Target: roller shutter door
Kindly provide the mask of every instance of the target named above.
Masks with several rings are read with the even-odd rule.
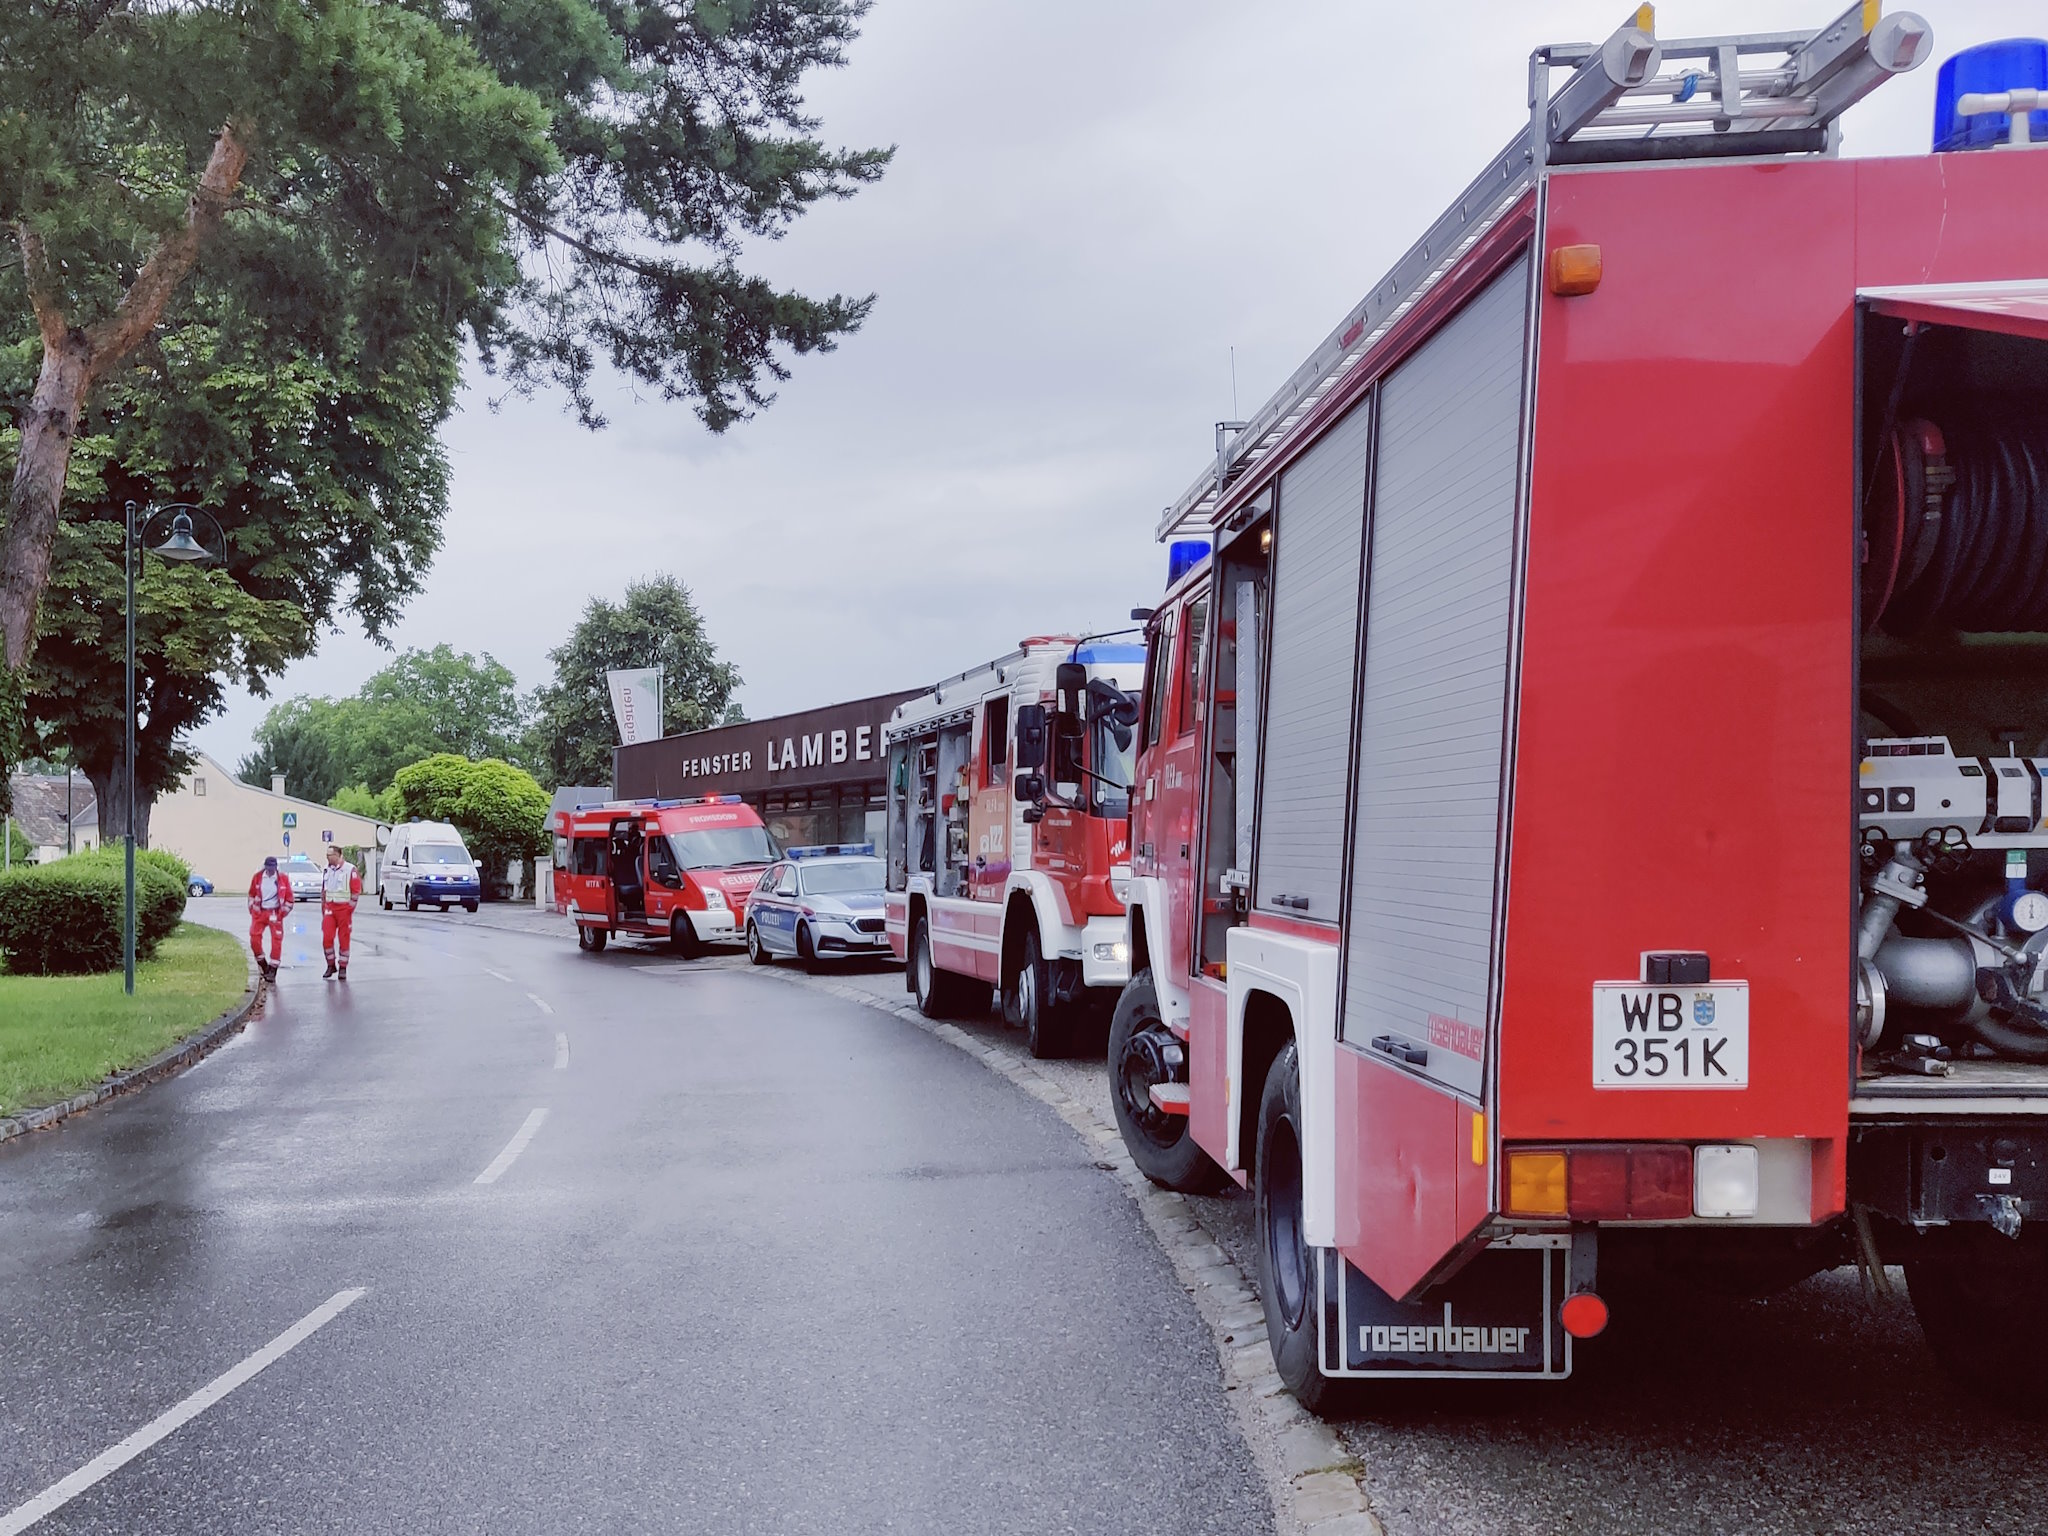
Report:
[[[1287,916],[1336,923],[1340,913],[1344,802],[1350,740],[1370,406],[1362,402],[1282,474],[1277,502],[1272,639],[1260,802],[1255,893],[1258,907]]]
[[[1387,1034],[1427,1050],[1425,1074],[1467,1093],[1479,1093],[1489,1003],[1512,600],[1527,272],[1520,262],[1472,301],[1383,384],[1368,574],[1353,857],[1344,990],[1344,1037],[1361,1046]]]

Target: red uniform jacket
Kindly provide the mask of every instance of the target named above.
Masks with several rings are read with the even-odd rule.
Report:
[[[288,911],[293,904],[289,878],[280,871],[276,877],[278,904],[276,910],[281,913]],[[252,914],[260,910],[263,871],[259,869],[252,877],[248,891],[249,906]]]

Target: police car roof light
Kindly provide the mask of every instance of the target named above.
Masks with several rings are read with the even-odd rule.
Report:
[[[872,842],[856,844],[812,845],[785,849],[785,857],[793,861],[805,859],[840,856],[860,856],[873,857],[876,848]]]

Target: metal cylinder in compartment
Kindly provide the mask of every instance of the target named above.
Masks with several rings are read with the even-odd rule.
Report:
[[[1943,1011],[1982,1007],[1974,982],[1979,963],[1974,946],[1964,938],[1914,938],[1893,936],[1876,949],[1875,963],[1883,977],[1889,1005]]]

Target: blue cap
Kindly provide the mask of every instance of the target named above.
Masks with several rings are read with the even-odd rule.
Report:
[[[1939,69],[1933,131],[1934,152],[1988,148],[2010,141],[2011,119],[2009,114],[1982,114],[1964,118],[1955,111],[1960,97],[1970,93],[2001,93],[2017,88],[2048,89],[2048,41],[2018,38],[1990,42],[1963,50],[1945,61]],[[2048,142],[2048,108],[2028,113],[2030,137],[2035,143]]]
[[[278,866],[278,860],[276,856],[266,856],[264,860],[263,867],[266,871],[274,871]]]

